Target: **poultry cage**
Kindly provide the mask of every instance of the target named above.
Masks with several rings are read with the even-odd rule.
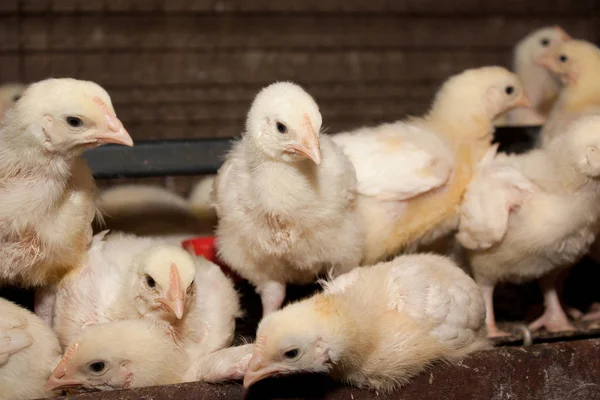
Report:
[[[97,81],[112,95],[116,111],[135,141],[133,149],[109,145],[91,150],[84,155],[101,188],[125,182],[153,182],[184,194],[201,175],[216,173],[233,140],[243,128],[246,110],[257,89],[279,79],[299,82],[314,95],[321,108],[328,133],[365,125],[370,125],[424,113],[443,79],[464,69],[485,65],[510,65],[511,47],[524,35],[539,26],[558,24],[574,36],[600,43],[600,0],[533,0],[525,1],[477,0],[436,1],[432,0],[284,0],[1,0],[0,5],[0,82],[31,82],[50,77],[72,77]],[[341,386],[322,376],[296,376],[262,381],[246,393],[239,383],[217,385],[194,383],[72,395],[72,399],[231,399],[236,398],[355,399],[600,399],[600,324],[577,322],[577,331],[565,333],[529,332],[521,322],[540,312],[542,300],[536,283],[504,286],[496,293],[498,316],[513,335],[496,340],[497,348],[475,354],[455,365],[435,364],[404,388],[390,394]],[[583,309],[599,299],[600,267],[586,257],[569,273],[563,297],[571,304]],[[251,340],[260,316],[260,301],[247,282],[237,283],[247,315],[238,321],[237,341]],[[531,148],[540,127],[499,127],[495,132],[501,151],[524,152]],[[32,292],[4,286],[0,294],[32,308]],[[312,287],[293,287],[289,298],[301,298],[316,290]]]

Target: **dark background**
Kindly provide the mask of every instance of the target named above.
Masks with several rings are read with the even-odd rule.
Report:
[[[234,136],[240,133],[245,115],[254,94],[262,87],[276,80],[292,80],[302,85],[315,97],[321,108],[325,127],[332,133],[357,126],[395,120],[425,111],[438,85],[449,76],[468,68],[493,64],[510,66],[512,46],[530,31],[546,25],[558,24],[574,37],[600,42],[600,0],[239,0],[0,0],[0,82],[18,81],[29,82],[51,77],[72,77],[96,81],[110,92],[118,115],[135,140],[143,139]],[[176,178],[174,188],[185,195],[194,179]]]

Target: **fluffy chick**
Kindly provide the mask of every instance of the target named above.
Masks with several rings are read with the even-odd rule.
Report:
[[[339,273],[357,265],[361,257],[362,239],[361,221],[355,210],[355,173],[352,165],[330,138],[320,133],[322,118],[316,103],[302,88],[292,83],[280,82],[268,86],[258,93],[248,113],[245,135],[232,148],[214,183],[213,198],[219,221],[216,232],[218,255],[225,263],[254,285],[261,298],[264,315],[278,309],[284,301],[286,283],[304,284],[314,280],[318,274],[331,269]]]
[[[88,326],[121,319],[150,318],[171,325],[181,320],[193,301],[194,297],[194,287],[193,283],[197,267],[194,259],[184,249],[157,240],[119,233],[108,235],[106,231],[95,235],[86,260],[81,267],[67,275],[48,295],[53,297],[52,315],[50,319],[62,345],[66,346],[84,328]]]
[[[140,184],[129,184],[127,185],[119,185],[105,190],[100,193],[97,204],[104,216],[103,228],[144,236],[168,239],[174,243],[179,243],[183,240],[203,234],[211,234],[216,221],[196,216],[186,199],[160,186]]]
[[[76,338],[66,351],[63,358],[54,370],[46,385],[48,391],[70,388],[93,390],[109,390],[178,383],[182,382],[182,378],[187,362],[184,354],[162,327],[149,320],[126,320],[92,326],[86,329]]]
[[[56,335],[52,331],[42,320],[29,311],[6,300],[0,298],[0,336],[2,340],[0,344],[0,399],[21,399],[44,398],[52,395],[43,389],[47,380],[60,359],[61,351]]]
[[[336,379],[358,386],[387,391],[408,383],[410,379],[435,361],[455,361],[474,351],[488,347],[484,329],[485,308],[481,293],[475,282],[446,257],[429,254],[399,256],[393,261],[353,270],[326,284],[324,292],[306,300],[288,306],[264,318],[259,324],[254,353],[244,379],[245,388],[269,376],[304,372],[327,373]]]
[[[0,270],[0,282],[27,285],[39,285],[58,280],[68,271],[79,266],[83,260],[92,236],[91,224],[96,212],[94,201],[95,184],[84,160],[78,156],[85,150],[106,143],[118,143],[130,146],[134,143],[114,112],[109,95],[95,83],[70,79],[50,79],[30,85],[21,98],[6,114],[0,123],[0,217],[0,258],[4,261]]]
[[[551,111],[549,118],[540,133],[539,142],[542,147],[566,130],[570,123],[581,116],[600,113],[600,49],[592,43],[581,40],[570,40],[545,53],[538,59],[538,63],[547,68],[561,80],[563,87],[558,99]]]
[[[26,86],[20,83],[8,83],[0,86],[0,118],[16,103],[21,96]]]
[[[502,281],[520,282],[541,278],[546,310],[531,326],[531,330],[545,327],[550,331],[568,330],[572,328],[561,306],[554,286],[559,269],[571,266],[585,254],[594,240],[600,226],[600,115],[583,117],[570,125],[569,130],[549,143],[546,148],[519,155],[499,155],[494,159],[485,160],[465,195],[457,240],[468,249],[467,254],[476,280],[481,287],[486,301],[488,332],[492,337],[505,334],[496,327],[493,306],[493,291],[496,284]]]
[[[333,139],[350,159],[356,169],[359,196],[358,207],[364,222],[366,233],[363,263],[370,264],[390,258],[404,250],[413,250],[419,245],[427,244],[455,229],[458,222],[457,209],[470,178],[473,166],[491,149],[494,129],[491,121],[500,113],[512,108],[529,104],[517,75],[501,67],[484,67],[465,71],[450,78],[439,90],[431,108],[425,117],[373,127],[369,127],[335,135]]]
[[[529,34],[516,44],[513,56],[513,70],[522,81],[526,93],[532,104],[531,108],[517,108],[505,114],[505,118],[497,125],[511,125],[515,126],[540,125],[544,124],[553,105],[558,97],[561,87],[559,80],[544,67],[538,64],[537,59],[547,51],[551,51],[564,42],[572,38],[559,26],[551,26],[539,29]]]

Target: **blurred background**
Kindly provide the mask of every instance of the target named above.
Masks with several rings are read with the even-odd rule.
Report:
[[[236,136],[242,131],[245,115],[254,94],[263,86],[277,80],[292,80],[302,85],[315,97],[321,108],[326,129],[331,133],[358,126],[396,120],[426,110],[438,85],[449,76],[467,68],[493,64],[510,66],[512,48],[518,40],[539,27],[558,24],[575,37],[600,42],[600,0],[262,0],[0,0],[0,83],[18,81],[27,83],[50,77],[71,77],[96,81],[110,92],[118,115],[135,140],[149,139]],[[169,181],[169,187],[185,195],[196,178],[178,177]],[[164,183],[164,179],[143,179],[147,183]],[[102,187],[116,182],[102,181]]]

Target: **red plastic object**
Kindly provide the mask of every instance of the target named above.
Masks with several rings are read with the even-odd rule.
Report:
[[[224,273],[236,283],[243,279],[229,267],[217,256],[216,247],[216,238],[213,236],[206,236],[204,237],[199,237],[186,240],[181,243],[183,248],[189,251],[193,251],[194,254],[198,256],[202,256],[220,267]]]

